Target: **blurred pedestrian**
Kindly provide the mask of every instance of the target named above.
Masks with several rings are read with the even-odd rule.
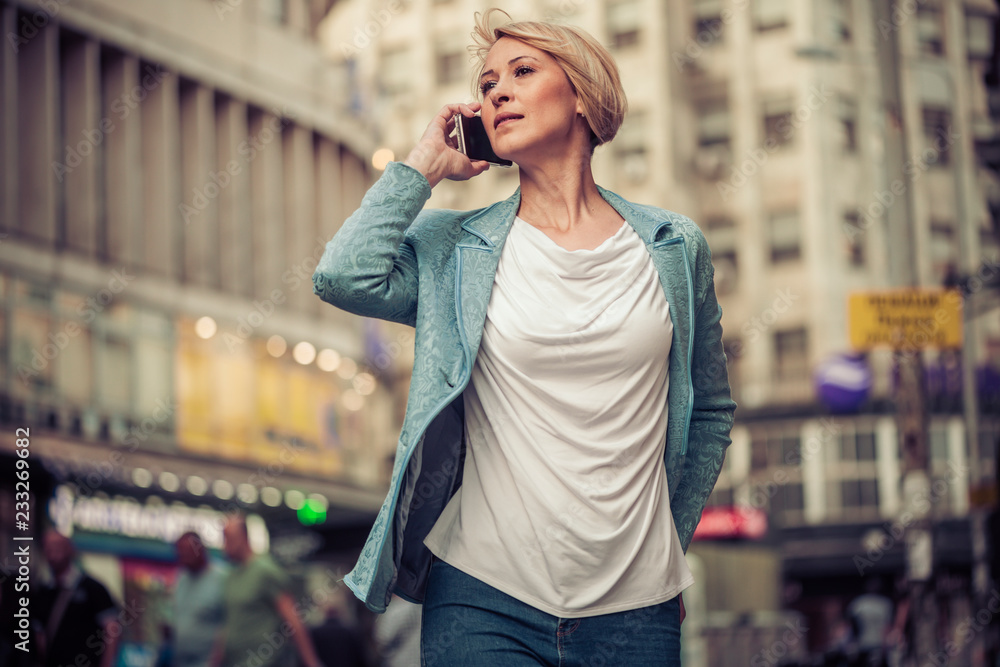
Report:
[[[290,592],[291,582],[287,574],[266,554],[255,554],[250,545],[245,516],[233,515],[227,521],[224,528],[224,551],[234,566],[224,584],[225,620],[213,661],[214,667],[292,667],[296,651],[304,667],[322,667],[306,629],[298,613],[295,602]]]
[[[318,656],[325,667],[374,667],[366,654],[365,644],[356,626],[345,621],[337,605],[330,605],[325,611],[324,622],[309,631]]]
[[[227,569],[209,559],[208,552],[197,532],[186,532],[178,538],[175,545],[180,571],[175,585],[173,599],[173,666],[178,667],[210,667],[212,652],[221,630],[225,617],[224,588],[227,575]]]
[[[423,660],[442,666],[581,663],[601,647],[614,651],[614,665],[680,664],[681,592],[694,581],[683,555],[722,467],[736,406],[731,399],[709,248],[699,228],[683,215],[626,200],[596,185],[591,166],[593,148],[614,138],[628,107],[614,58],[592,35],[560,23],[509,22],[492,27],[493,9],[478,18],[474,36],[480,57],[477,83],[482,102],[444,106],[404,162],[392,162],[328,245],[314,275],[314,290],[325,300],[350,312],[416,326],[414,373],[389,496],[347,584],[373,611],[384,612],[390,591],[422,603]],[[495,154],[518,164],[520,188],[510,199],[476,211],[422,210],[437,182],[474,178],[490,166],[456,150],[455,117],[473,118],[477,111]]]
[[[115,663],[119,641],[123,631],[119,616],[119,610],[105,586],[82,570],[76,562],[76,552],[72,540],[53,529],[48,529],[43,536],[43,553],[53,576],[52,582],[40,586],[35,612],[41,627],[40,645],[44,667],[57,667],[83,665],[94,667],[112,667]]]
[[[420,630],[421,606],[394,595],[385,613],[378,618],[375,627],[375,639],[381,655],[383,667],[412,667],[420,665]]]
[[[865,667],[885,667],[887,661],[888,639],[893,620],[893,602],[882,593],[882,584],[879,578],[871,576],[865,579],[865,593],[855,598],[847,607],[847,614],[854,632],[854,642],[857,653],[857,665]]]

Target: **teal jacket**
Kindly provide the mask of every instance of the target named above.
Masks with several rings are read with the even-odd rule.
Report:
[[[415,326],[415,356],[406,412],[398,443],[389,492],[354,569],[344,578],[347,585],[373,612],[384,612],[393,591],[412,601],[421,602],[433,556],[422,542],[462,480],[464,407],[462,397],[476,359],[501,249],[519,206],[520,192],[488,207],[474,211],[422,210],[432,191],[422,174],[401,163],[391,163],[327,246],[313,276],[314,292],[326,301],[349,312]],[[682,547],[687,548],[708,497],[718,477],[730,439],[735,404],[731,399],[709,248],[699,228],[685,216],[653,207],[633,204],[602,188],[601,195],[635,230],[645,242],[660,278],[674,327],[669,361],[668,416],[665,462],[671,508]]]

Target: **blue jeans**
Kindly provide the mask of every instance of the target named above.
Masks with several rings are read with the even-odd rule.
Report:
[[[435,558],[431,571],[422,612],[421,645],[421,667],[611,667],[680,666],[680,634],[679,597],[645,608],[581,618],[559,618],[532,607]]]

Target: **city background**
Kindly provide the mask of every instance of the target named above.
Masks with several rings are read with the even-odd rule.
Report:
[[[176,568],[173,542],[184,530],[198,529],[211,549],[222,548],[221,517],[236,508],[247,512],[252,542],[289,568],[304,593],[320,585],[337,589],[340,614],[369,631],[376,621],[335,584],[352,566],[387,489],[412,363],[412,329],[338,312],[313,296],[311,276],[324,247],[389,161],[403,159],[443,103],[472,100],[469,46],[474,13],[498,5],[516,19],[546,19],[581,26],[609,48],[619,65],[631,109],[616,139],[594,153],[596,181],[626,198],[684,213],[700,225],[712,247],[731,383],[738,408],[727,461],[687,557],[698,582],[685,593],[685,665],[783,664],[819,655],[839,639],[847,606],[874,579],[897,601],[911,600],[910,645],[917,665],[958,641],[949,665],[983,664],[1000,649],[995,615],[977,632],[959,632],[964,619],[981,617],[1000,571],[995,535],[1000,408],[1000,72],[996,2],[988,0],[323,0],[0,0],[0,416],[6,436],[0,442],[0,566],[13,573],[15,428],[31,427],[33,531],[51,524],[72,535],[86,570],[104,582],[121,603],[142,600],[143,616],[126,628],[120,665],[152,666]],[[961,340],[902,352],[852,340],[850,298],[902,287],[952,290],[961,297]],[[506,197],[517,187],[516,167],[436,187],[428,206],[468,210]],[[930,540],[922,552],[906,534],[918,531]],[[315,623],[326,610],[306,607],[306,618]]]

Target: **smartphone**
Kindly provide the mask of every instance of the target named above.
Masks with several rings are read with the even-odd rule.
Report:
[[[484,160],[495,166],[509,167],[513,165],[512,161],[499,158],[494,152],[485,129],[481,116],[467,117],[458,113],[455,117],[455,133],[457,137],[457,150],[474,160]]]

